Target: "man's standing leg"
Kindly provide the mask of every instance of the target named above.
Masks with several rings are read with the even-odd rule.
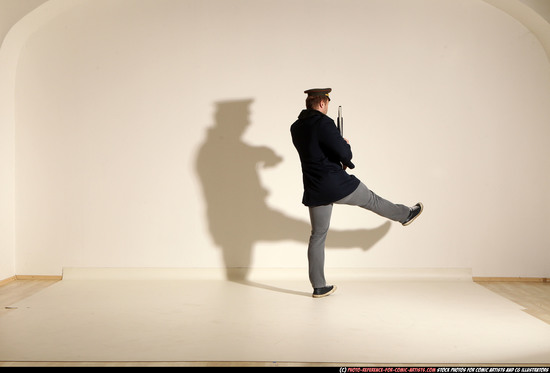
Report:
[[[325,248],[325,243],[330,223],[333,205],[329,205],[310,207],[309,210],[312,232],[309,240],[308,250],[309,278],[313,288],[321,288],[326,286],[324,274]]]

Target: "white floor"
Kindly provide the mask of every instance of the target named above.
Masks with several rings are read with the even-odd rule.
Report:
[[[335,294],[325,298],[313,299],[306,277],[282,270],[252,277],[248,283],[229,282],[207,273],[194,272],[185,276],[113,276],[112,272],[92,274],[77,271],[65,273],[63,280],[12,306],[0,319],[0,361],[218,361],[351,363],[372,364],[550,364],[550,326],[522,311],[519,306],[460,276],[386,276],[371,272],[358,275],[357,271],[327,271],[327,277],[339,287]]]

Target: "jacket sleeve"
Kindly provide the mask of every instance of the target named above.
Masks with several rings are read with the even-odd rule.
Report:
[[[351,169],[355,167],[351,160],[353,156],[352,154],[351,147],[341,135],[332,119],[326,117],[322,122],[319,129],[319,142],[322,147],[330,158],[334,161],[339,162]]]

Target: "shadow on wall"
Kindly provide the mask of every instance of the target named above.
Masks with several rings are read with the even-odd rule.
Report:
[[[297,220],[271,208],[266,202],[269,191],[263,187],[257,170],[258,167],[274,167],[283,160],[271,149],[264,146],[251,146],[242,141],[243,134],[250,125],[250,106],[254,100],[241,100],[217,102],[213,125],[207,129],[205,140],[199,150],[196,161],[196,170],[201,182],[205,200],[210,233],[216,245],[222,249],[227,279],[231,281],[246,282],[252,261],[254,244],[261,241],[276,241],[291,240],[305,243],[304,251],[296,254],[306,257],[307,245],[311,228],[309,222]],[[387,222],[376,229],[344,230],[330,230],[327,246],[342,248],[361,248],[365,250],[371,247],[388,232],[391,223]]]

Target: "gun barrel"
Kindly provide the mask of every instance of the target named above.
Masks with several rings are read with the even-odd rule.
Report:
[[[338,128],[339,130],[341,135],[343,136],[343,123],[342,108],[343,107],[339,106],[338,111],[338,120],[337,118]]]

